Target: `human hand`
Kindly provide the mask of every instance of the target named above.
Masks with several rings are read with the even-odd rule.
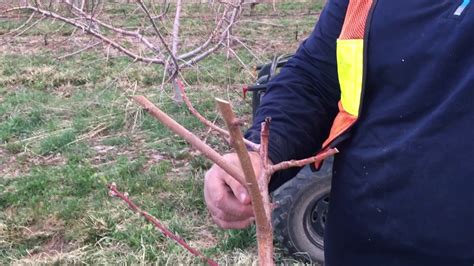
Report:
[[[241,229],[249,226],[254,220],[254,215],[250,197],[246,188],[237,181],[218,166],[215,163],[205,175],[204,192],[205,201],[212,218],[217,225],[225,229]],[[259,177],[261,161],[259,154],[254,152],[248,152],[256,175]],[[234,165],[242,172],[238,156],[234,153],[224,155],[225,160],[229,163]]]

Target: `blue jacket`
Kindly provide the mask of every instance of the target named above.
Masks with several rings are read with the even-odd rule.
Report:
[[[469,0],[400,0],[396,1],[378,0],[373,12],[368,40],[367,80],[360,117],[351,131],[351,137],[338,146],[341,152],[335,158],[330,207],[325,239],[326,265],[474,265],[474,8]],[[311,36],[303,42],[293,58],[270,84],[253,125],[246,134],[247,139],[259,142],[260,123],[266,117],[272,117],[269,155],[273,162],[296,158],[304,158],[316,153],[327,136],[337,110],[337,103],[340,96],[336,64],[336,40],[340,33],[349,0],[329,0]],[[276,186],[292,174],[275,176],[271,185]]]

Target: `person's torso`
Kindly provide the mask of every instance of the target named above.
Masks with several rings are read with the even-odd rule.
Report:
[[[335,252],[346,254],[348,259],[361,258],[367,254],[372,254],[369,265],[377,265],[379,259],[394,263],[405,262],[415,265],[431,261],[440,263],[461,261],[474,263],[474,10],[473,2],[461,11],[461,15],[454,15],[464,1],[445,0],[441,1],[399,1],[377,0],[369,30],[367,57],[367,77],[362,108],[358,122],[351,131],[352,135],[341,147],[341,154],[336,157],[332,191],[327,243],[330,257],[336,256]]]

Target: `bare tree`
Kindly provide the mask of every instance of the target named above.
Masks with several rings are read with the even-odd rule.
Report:
[[[182,0],[174,0],[175,11],[170,33],[167,28],[168,12],[171,6],[166,0],[159,2],[140,0],[134,0],[135,9],[127,9],[131,14],[123,14],[119,20],[125,20],[129,15],[140,16],[140,25],[129,27],[121,25],[112,19],[107,12],[109,3],[98,0],[23,0],[19,3],[11,5],[5,9],[5,13],[12,16],[27,15],[25,23],[7,34],[11,38],[15,38],[43,19],[50,19],[70,25],[98,41],[74,51],[70,56],[99,45],[113,48],[134,60],[154,64],[164,65],[169,80],[175,84],[175,98],[183,100],[191,112],[203,123],[220,134],[234,149],[238,155],[243,170],[243,174],[233,165],[226,162],[221,155],[202,141],[197,136],[180,125],[143,96],[132,97],[146,111],[174,132],[185,139],[205,156],[214,162],[249,190],[256,219],[259,260],[259,265],[273,265],[273,238],[271,222],[271,204],[268,192],[268,183],[272,174],[277,171],[293,167],[300,167],[307,164],[320,162],[327,157],[336,153],[337,149],[324,149],[316,156],[302,160],[292,160],[273,165],[269,164],[268,153],[268,142],[270,135],[270,118],[262,123],[261,144],[256,144],[243,139],[238,120],[233,113],[230,103],[224,100],[216,99],[220,111],[229,130],[222,129],[207,120],[195,110],[186,95],[183,84],[176,78],[180,69],[191,66],[218,50],[230,39],[231,30],[241,13],[244,0],[216,0],[209,4],[215,12],[207,35],[200,39],[200,42],[189,45],[180,36],[180,29],[183,6]],[[117,190],[115,185],[110,185],[109,189],[117,196],[126,201],[130,207],[150,221],[166,235],[178,242],[192,253],[206,260],[210,265],[214,265],[214,261],[204,258],[202,254],[185,244],[183,240],[175,236],[165,228],[156,219],[140,209]],[[259,178],[256,176],[248,155],[247,148],[259,152],[262,162]]]
[[[80,31],[74,31],[73,34],[79,34],[84,33],[98,41],[93,45],[87,44],[68,55],[74,55],[98,45],[113,48],[119,52],[126,55],[135,61],[163,65],[169,81],[174,81],[180,69],[192,66],[218,50],[225,45],[242,10],[242,0],[232,0],[216,1],[208,5],[213,14],[209,20],[208,33],[192,37],[198,41],[183,39],[180,35],[180,27],[183,10],[183,0],[174,0],[173,5],[175,12],[173,22],[168,16],[171,4],[166,0],[134,0],[132,4],[123,3],[119,4],[125,7],[123,13],[117,18],[108,13],[116,3],[102,0],[22,0],[18,2],[7,4],[2,13],[12,17],[24,16],[28,18],[22,26],[4,35],[8,42],[31,28],[31,25],[43,19],[49,19],[73,26]],[[132,16],[139,19],[139,25],[128,27],[122,24]],[[182,101],[178,87],[175,82],[175,100]],[[168,30],[170,24],[172,29]]]

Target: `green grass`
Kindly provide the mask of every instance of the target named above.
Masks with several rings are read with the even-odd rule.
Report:
[[[221,152],[228,150],[216,136],[210,133],[191,115],[184,105],[176,105],[172,99],[172,88],[166,85],[163,91],[161,87],[163,69],[159,66],[131,62],[127,57],[117,56],[105,57],[101,50],[89,50],[65,60],[54,60],[57,56],[68,52],[51,50],[51,46],[38,47],[31,52],[26,42],[13,43],[15,53],[5,49],[0,50],[0,264],[21,263],[91,264],[156,263],[162,264],[179,261],[185,264],[199,262],[137,215],[133,214],[122,202],[108,195],[106,185],[113,182],[145,210],[162,220],[168,227],[209,256],[219,259],[221,263],[253,263],[256,257],[255,229],[223,231],[213,224],[206,210],[203,197],[203,176],[211,163],[191,149],[187,144],[132,103],[127,96],[134,94],[143,94],[178,121]],[[211,120],[217,119],[213,97],[230,98],[239,115],[248,121],[250,117],[250,103],[241,97],[240,87],[255,80],[250,68],[260,62],[243,47],[238,46],[234,49],[244,65],[234,56],[227,59],[225,49],[203,61],[196,67],[182,71],[184,79],[188,84],[188,95],[200,112]],[[259,5],[251,16],[246,9],[242,18],[245,22],[235,32],[263,62],[275,55],[293,52],[301,39],[295,41],[295,29],[302,38],[310,32],[314,24],[315,15],[305,16],[300,14],[319,12],[321,1],[303,3],[285,2],[277,5],[277,15],[266,5]],[[55,37],[71,33],[71,28],[45,20],[21,38],[40,38],[46,33],[53,44]],[[197,17],[182,21],[183,36],[196,36],[207,24]],[[0,21],[0,34],[17,27],[22,21]],[[209,11],[201,5],[188,6],[189,14],[201,14]],[[132,7],[122,6],[106,12],[116,16],[129,11]],[[126,25],[135,25],[142,20],[131,15],[128,21],[117,21]],[[258,21],[281,26],[264,25]]]

